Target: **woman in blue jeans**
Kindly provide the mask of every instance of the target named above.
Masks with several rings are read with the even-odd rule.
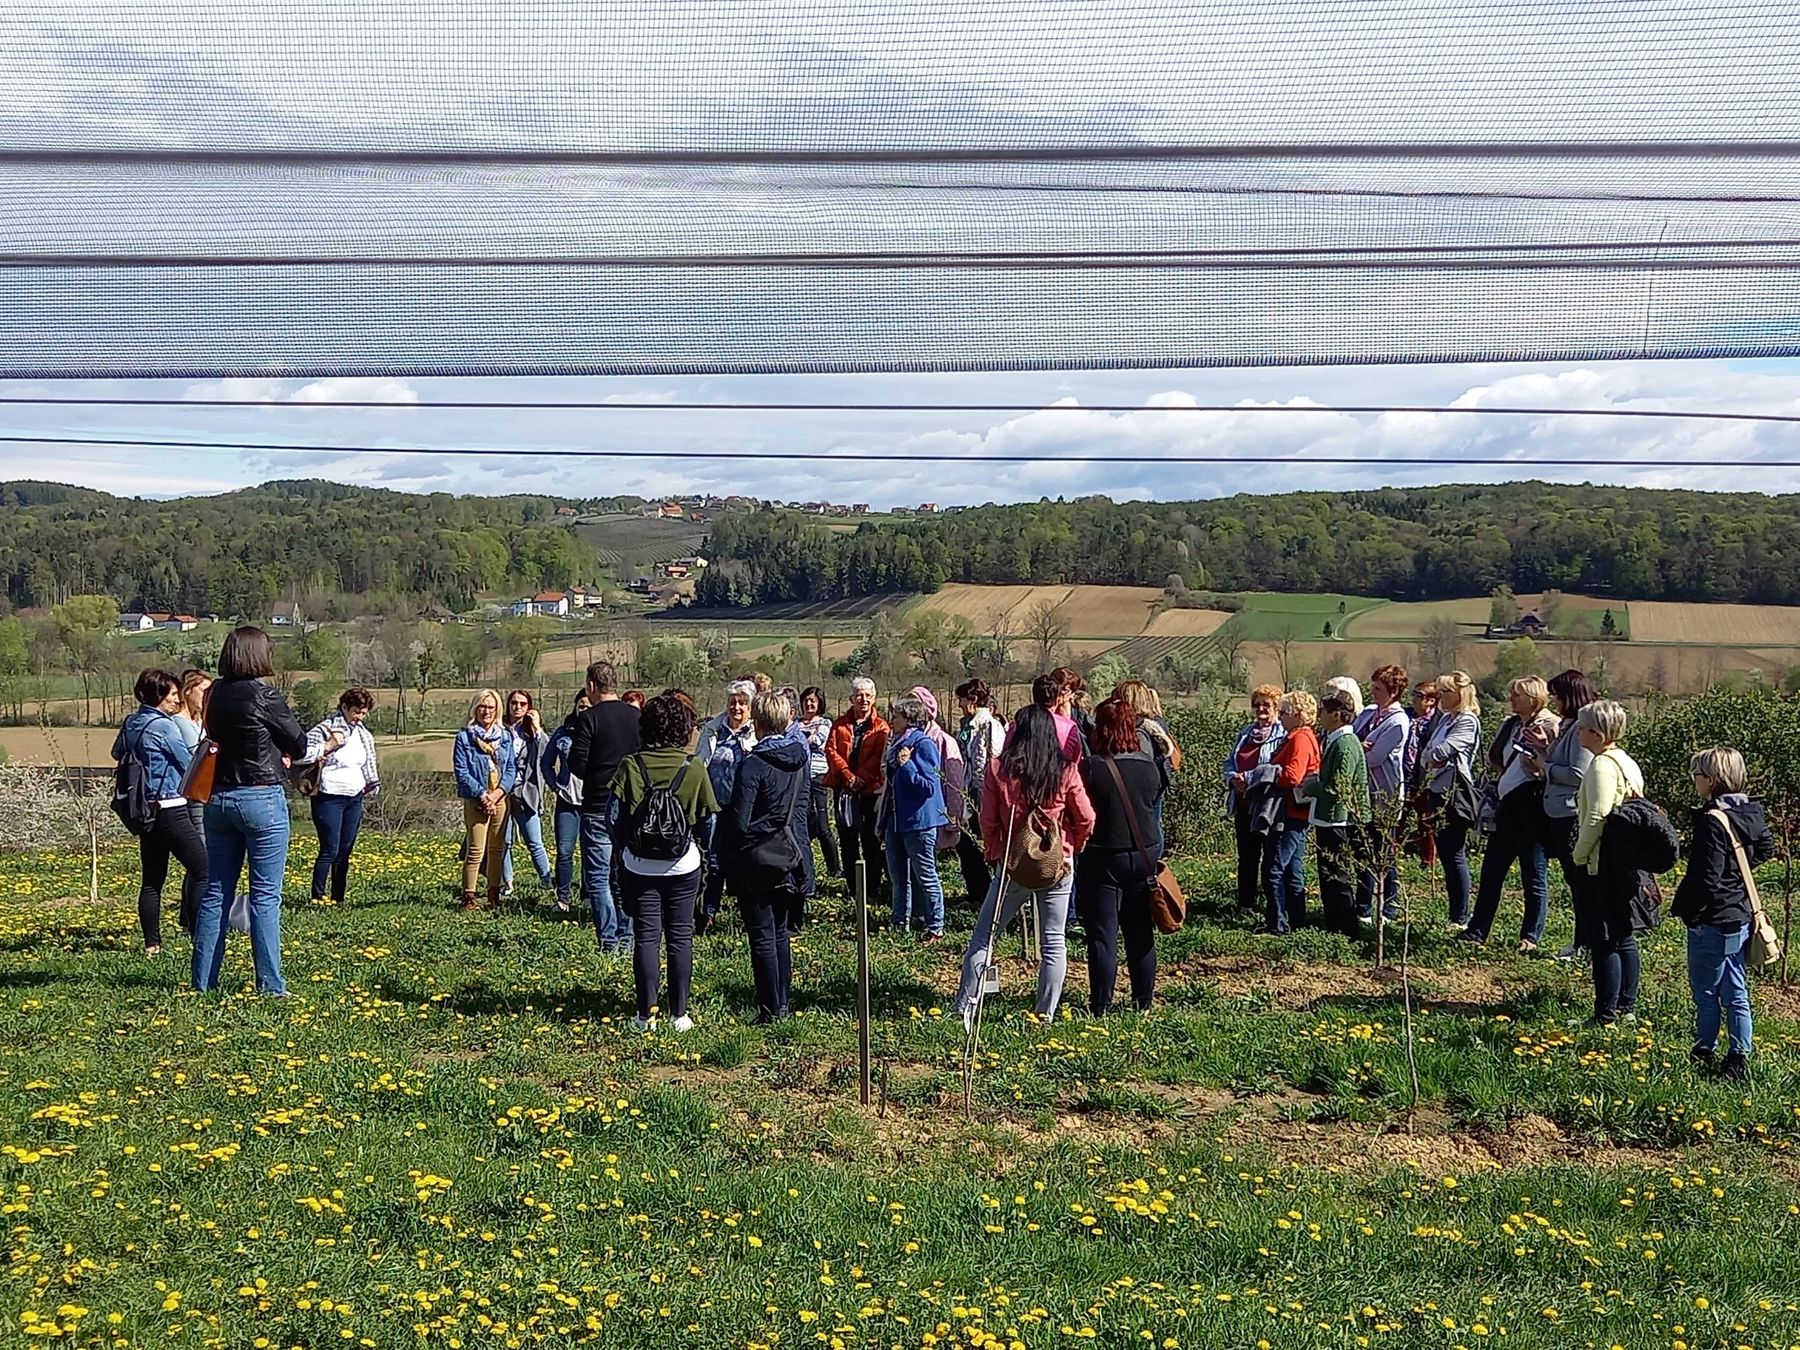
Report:
[[[257,627],[239,627],[226,639],[221,652],[218,678],[209,692],[205,721],[215,754],[212,791],[204,809],[209,878],[198,911],[193,957],[193,985],[199,991],[217,990],[224,952],[225,913],[247,861],[249,869],[250,935],[258,993],[285,997],[280,965],[280,904],[290,836],[290,820],[284,785],[289,764],[305,753],[307,737],[281,693],[267,680],[274,675],[273,649],[268,635]]]
[[[516,688],[508,694],[503,723],[513,743],[518,778],[509,799],[502,870],[504,896],[513,893],[513,844],[515,837],[523,838],[542,885],[547,889],[553,885],[553,873],[543,834],[544,779],[541,762],[548,742],[530,692]]]
[[[889,721],[891,732],[885,755],[885,769],[888,786],[883,800],[882,821],[891,891],[893,932],[904,934],[911,925],[922,929],[921,942],[929,946],[943,939],[944,899],[936,862],[937,833],[949,820],[944,798],[941,753],[926,729],[929,715],[922,700],[911,694],[893,700]]]
[[[1712,1068],[1722,1021],[1728,1038],[1728,1052],[1717,1068],[1723,1077],[1746,1077],[1752,1045],[1752,1020],[1744,957],[1754,918],[1751,883],[1744,874],[1772,857],[1776,847],[1762,805],[1746,796],[1747,771],[1742,755],[1733,748],[1712,748],[1695,755],[1690,763],[1695,792],[1703,805],[1693,813],[1691,846],[1687,867],[1670,909],[1687,927],[1687,968],[1696,1011],[1696,1038],[1691,1054],[1697,1066]]]
[[[375,701],[367,689],[353,688],[343,691],[336,712],[309,732],[305,754],[300,763],[319,765],[318,787],[311,799],[311,816],[320,842],[311,877],[311,899],[316,903],[326,899],[328,885],[331,902],[341,904],[345,899],[350,858],[362,823],[365,799],[380,790],[375,745],[365,721]]]
[[[572,711],[565,722],[548,737],[540,765],[542,779],[554,798],[554,838],[555,846],[554,879],[557,913],[570,913],[573,887],[576,849],[580,834],[583,781],[572,773],[569,758],[577,719],[592,705],[586,690],[577,695]]]

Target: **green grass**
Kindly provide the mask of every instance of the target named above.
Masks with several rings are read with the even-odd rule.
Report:
[[[1567,967],[1453,944],[1422,916],[1414,940],[1420,1109],[1410,1136],[1404,1019],[1394,984],[1369,977],[1367,950],[1312,931],[1287,941],[1256,938],[1225,902],[1230,869],[1218,858],[1183,863],[1197,917],[1160,947],[1163,973],[1155,1012],[1037,1024],[1026,1015],[1028,974],[1011,958],[984,1042],[972,1115],[960,1109],[959,1031],[939,1017],[970,915],[953,909],[953,941],[933,952],[884,936],[874,943],[879,1110],[856,1106],[853,950],[836,897],[822,903],[794,953],[799,1018],[769,1031],[747,1026],[748,966],[736,926],[699,941],[692,1034],[632,1032],[629,964],[599,959],[588,927],[534,909],[465,917],[448,908],[453,846],[444,839],[364,837],[349,906],[310,907],[290,888],[283,946],[290,1001],[251,998],[244,938],[232,938],[224,997],[185,993],[183,940],[153,963],[136,951],[133,853],[104,857],[101,904],[87,904],[85,859],[8,858],[0,888],[0,1160],[10,1255],[0,1286],[5,1328],[75,1345],[610,1345],[1443,1346],[1787,1346],[1800,1336],[1791,1256],[1799,1230],[1790,1151],[1800,1133],[1800,1029],[1760,987],[1758,1074],[1748,1087],[1724,1086],[1689,1069],[1679,934],[1664,928],[1647,944],[1644,1021],[1616,1034],[1570,1033],[1586,987]],[[1421,914],[1441,915],[1441,900],[1415,876]],[[301,883],[311,843],[298,834],[290,880]]]
[[[1374,598],[1322,593],[1292,593],[1248,592],[1241,595],[1245,607],[1230,622],[1236,631],[1251,640],[1271,640],[1290,634],[1300,640],[1322,639],[1324,623],[1332,623],[1334,633],[1340,632],[1350,619],[1387,602]]]

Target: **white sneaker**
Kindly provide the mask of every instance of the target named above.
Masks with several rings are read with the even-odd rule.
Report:
[[[1575,943],[1571,941],[1555,954],[1554,960],[1564,962],[1574,962],[1579,949]]]
[[[672,1022],[672,1029],[678,1033],[684,1033],[693,1029],[694,1023],[691,1017],[684,1014],[675,1018]]]
[[[654,1017],[647,1019],[637,1016],[633,1016],[632,1023],[635,1029],[641,1032],[649,1032],[654,1030],[656,1025]]]

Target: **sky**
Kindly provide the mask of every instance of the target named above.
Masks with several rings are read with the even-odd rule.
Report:
[[[279,478],[317,477],[407,491],[526,492],[575,497],[696,492],[893,505],[978,503],[1101,493],[1120,499],[1181,500],[1225,494],[1533,478],[1740,491],[1800,492],[1800,469],[1755,469],[1758,460],[1800,460],[1800,425],[1398,413],[1180,413],[1180,404],[1509,406],[1754,411],[1800,416],[1800,360],[1757,360],[1005,373],[729,376],[668,378],[491,378],[166,381],[0,381],[0,396],[128,396],[172,400],[166,409],[4,406],[11,434],[458,448],[651,450],[655,459],[560,459],[417,455],[0,445],[0,478],[64,481],[127,495],[168,496],[218,492]],[[1016,403],[1043,406],[1031,413],[758,413],[675,409],[431,411],[433,399],[682,402]],[[1164,456],[1181,455],[1357,456],[1367,465],[1165,464]],[[858,454],[937,454],[948,462],[857,465]],[[783,451],[830,452],[832,462],[747,462]],[[1652,457],[1692,461],[1693,468],[1632,470],[1631,460]],[[333,398],[391,402],[394,409],[339,409],[315,405]],[[1130,456],[1129,464],[1057,464],[1069,454]],[[179,407],[183,399],[241,399],[243,408]],[[1040,456],[1035,463],[979,465],[982,455]],[[1433,466],[1383,466],[1394,456],[1434,458]],[[1459,465],[1469,456],[1513,459],[1503,467]],[[1606,467],[1561,467],[1559,458],[1607,459]],[[1126,404],[1139,412],[1083,412],[1092,404]],[[691,459],[701,449],[734,458]]]
[[[0,434],[356,444],[369,454],[0,443],[0,479],[42,478],[147,496],[218,492],[276,478],[321,477],[408,490],[650,496],[692,491],[898,505],[1104,494],[1123,499],[1530,477],[1720,489],[1800,490],[1800,471],[1753,466],[1800,455],[1800,426],[1444,414],[1182,413],[1181,404],[1635,407],[1800,413],[1800,361],[1751,355],[1800,349],[1800,161],[1778,155],[1340,156],[707,164],[701,153],[1061,145],[1114,150],[1242,142],[1800,139],[1800,28],[1767,0],[1581,5],[1562,0],[1421,0],[1388,10],[1351,0],[1121,0],[1099,7],[1038,0],[501,1],[345,0],[323,24],[313,0],[144,0],[129,6],[35,0],[0,28],[0,145],[52,158],[1,163],[0,394],[234,399],[242,409],[0,406]],[[473,167],[153,166],[54,160],[69,151],[452,149],[493,157]],[[430,410],[444,399],[1030,404],[1034,413]],[[1168,248],[1212,255],[1267,248],[1337,251],[1324,266],[1043,267],[1047,253]],[[386,375],[419,369],[811,369],[848,364],[864,373],[578,376]],[[792,253],[889,257],[978,252],[1031,266],[792,267]],[[393,447],[627,450],[654,457],[586,460],[382,454]],[[508,153],[651,151],[691,157],[663,165],[519,164]],[[1597,248],[1607,267],[1493,267],[1494,250]],[[1359,457],[1358,464],[1171,464],[1177,455]],[[1486,363],[1460,358],[1629,352],[1680,359]],[[327,378],[185,378],[250,370],[363,371]],[[170,257],[261,258],[257,265],[165,266]],[[1490,253],[1418,271],[1411,262],[1480,246]],[[56,379],[58,374],[155,372],[184,379]],[[941,456],[940,462],[857,463],[873,453]],[[880,374],[923,364],[1015,370]],[[392,409],[330,409],[331,399],[377,399]],[[832,455],[829,461],[753,461],[784,451]],[[1124,465],[1058,462],[1077,454],[1121,455]],[[1683,459],[1682,469],[1633,469],[1645,457]],[[1345,252],[1398,251],[1348,268]]]

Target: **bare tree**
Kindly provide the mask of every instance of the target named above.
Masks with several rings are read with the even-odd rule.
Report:
[[[1284,688],[1292,688],[1291,678],[1293,667],[1293,647],[1299,640],[1299,634],[1293,623],[1285,623],[1275,631],[1265,645],[1270,655],[1277,663],[1281,681]]]
[[[1044,600],[1032,606],[1023,617],[1023,635],[1032,643],[1039,674],[1054,668],[1057,650],[1069,635],[1070,623],[1060,603]]]
[[[1464,640],[1462,627],[1452,619],[1442,618],[1430,621],[1422,631],[1418,649],[1418,663],[1423,672],[1434,675],[1456,670]]]

